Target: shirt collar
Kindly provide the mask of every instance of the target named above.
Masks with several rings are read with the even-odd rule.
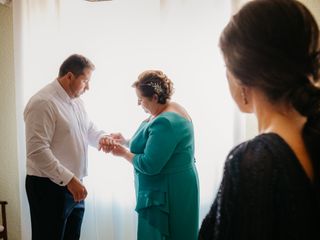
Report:
[[[60,84],[58,80],[59,79],[55,79],[53,83],[53,85],[57,92],[60,97],[65,101],[69,103],[72,103],[72,100],[74,99],[70,98],[70,97],[65,90]]]

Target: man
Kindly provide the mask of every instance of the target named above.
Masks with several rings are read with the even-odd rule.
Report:
[[[81,227],[84,211],[84,200],[88,193],[82,182],[83,177],[87,176],[87,168],[88,144],[95,147],[110,151],[108,145],[109,141],[104,131],[98,131],[88,117],[82,101],[79,96],[89,89],[89,83],[91,75],[95,68],[91,61],[82,55],[74,54],[67,58],[61,65],[58,78],[43,88],[30,99],[24,111],[24,116],[26,133],[27,165],[26,190],[30,208],[33,240],[72,240],[80,238]]]

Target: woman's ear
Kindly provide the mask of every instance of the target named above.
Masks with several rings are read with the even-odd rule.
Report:
[[[252,96],[252,88],[248,87],[246,87],[242,86],[240,90],[241,100],[241,108],[240,106],[241,111],[246,113],[250,113],[252,112],[253,104],[254,104]]]
[[[153,101],[154,99],[155,103],[156,101],[157,103],[159,98],[157,94],[154,94],[152,98]]]
[[[246,87],[241,87],[241,94],[242,102],[245,106],[246,105],[249,103],[248,100],[248,91]]]

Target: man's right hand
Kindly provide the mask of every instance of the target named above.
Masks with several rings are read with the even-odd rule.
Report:
[[[99,141],[99,145],[98,149],[100,152],[101,148],[105,153],[109,153],[114,148],[115,142],[110,136],[106,136],[102,137]]]
[[[73,196],[75,202],[78,202],[85,199],[87,195],[87,191],[85,187],[82,183],[77,177],[73,176],[73,177],[67,185],[67,188]]]

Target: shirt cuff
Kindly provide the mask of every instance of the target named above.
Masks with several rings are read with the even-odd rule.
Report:
[[[63,172],[61,174],[59,179],[56,179],[55,183],[61,186],[66,186],[70,181],[73,177],[74,175],[71,171],[65,168]]]

